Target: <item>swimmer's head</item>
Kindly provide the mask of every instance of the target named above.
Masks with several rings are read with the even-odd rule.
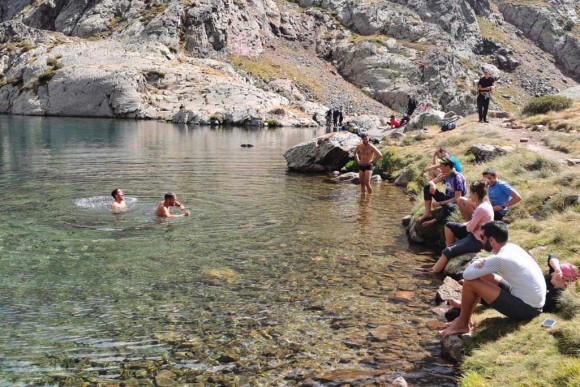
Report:
[[[175,199],[176,197],[175,193],[171,192],[167,192],[164,197],[165,200]]]
[[[117,199],[116,198],[116,197],[118,194],[122,196],[124,195],[123,191],[121,189],[117,188],[113,190],[111,194],[113,198]]]

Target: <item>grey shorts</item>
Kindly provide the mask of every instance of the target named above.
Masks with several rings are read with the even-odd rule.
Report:
[[[542,309],[535,308],[527,304],[520,299],[511,294],[511,285],[502,279],[499,284],[500,289],[500,293],[497,299],[489,305],[507,317],[517,320],[528,320],[537,316],[541,313]]]

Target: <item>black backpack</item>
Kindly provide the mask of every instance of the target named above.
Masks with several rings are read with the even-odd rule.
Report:
[[[444,122],[444,123],[441,128],[441,132],[442,130],[443,132],[452,130],[456,128],[456,121],[454,120],[452,121]]]

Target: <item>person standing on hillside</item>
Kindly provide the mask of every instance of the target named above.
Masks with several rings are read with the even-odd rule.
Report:
[[[407,95],[408,100],[406,116],[409,117],[411,116],[416,109],[417,107],[417,100],[410,95]]]
[[[492,77],[489,69],[485,68],[483,77],[479,81],[477,85],[478,93],[477,102],[477,106],[479,118],[479,123],[488,123],[487,116],[491,95],[491,92],[495,85],[495,79]]]
[[[355,159],[359,167],[359,176],[361,187],[361,193],[363,194],[367,193],[372,194],[372,188],[370,184],[373,171],[373,165],[377,163],[382,157],[381,152],[373,145],[369,143],[368,135],[366,133],[361,135],[362,143],[357,146],[354,152]]]

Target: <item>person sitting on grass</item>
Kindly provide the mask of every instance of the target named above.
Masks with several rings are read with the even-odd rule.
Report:
[[[399,128],[401,125],[400,121],[397,120],[393,114],[392,116],[391,114],[389,123],[391,128]]]
[[[484,249],[493,252],[492,256],[474,261],[463,273],[464,280],[460,305],[461,309],[458,317],[447,325],[445,329],[439,332],[444,337],[471,332],[474,325],[471,317],[478,303],[482,300],[505,316],[517,320],[528,320],[540,315],[546,299],[546,285],[541,269],[532,257],[519,246],[508,242],[508,228],[502,221],[493,221],[483,225],[481,234]]]
[[[454,167],[457,172],[462,172],[462,167],[458,159],[448,153],[447,149],[445,147],[441,146],[434,152],[433,157],[432,165],[425,168],[423,170],[421,173],[421,176],[428,172],[429,179],[436,177],[440,173],[438,160],[447,157],[451,159],[454,163]]]
[[[446,246],[438,260],[431,269],[418,269],[421,271],[436,273],[442,272],[450,259],[468,253],[478,253],[483,247],[481,236],[481,226],[493,220],[493,209],[487,197],[486,183],[482,181],[476,181],[471,184],[469,188],[471,200],[477,203],[477,206],[470,221],[465,223],[449,222],[444,226],[445,242]]]
[[[442,172],[436,177],[428,182],[424,187],[423,191],[425,211],[418,219],[425,227],[433,225],[438,221],[442,221],[446,220],[456,207],[456,203],[459,198],[466,195],[466,184],[464,176],[454,169],[454,163],[449,157],[445,157],[439,160],[439,167]],[[438,190],[436,184],[442,181],[445,185],[445,193]],[[433,217],[431,207],[442,207],[435,218]]]
[[[548,260],[549,273],[545,278],[547,289],[546,301],[544,306],[543,311],[549,313],[556,311],[561,294],[568,284],[577,280],[580,276],[579,269],[570,263],[560,263],[558,258],[553,255],[549,255]]]

